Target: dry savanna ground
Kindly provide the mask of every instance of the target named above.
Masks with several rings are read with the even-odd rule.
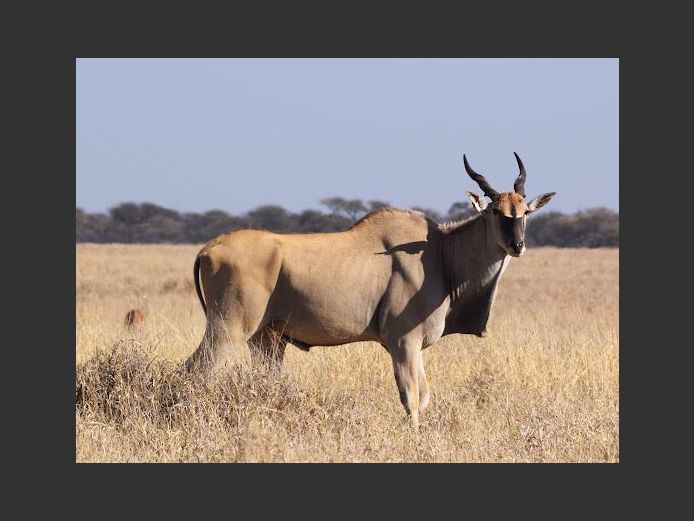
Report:
[[[377,343],[361,343],[335,347],[316,347],[307,353],[289,345],[281,373],[250,367],[247,353],[239,353],[240,362],[225,375],[211,379],[182,375],[177,367],[199,345],[206,321],[194,292],[192,268],[198,246],[77,244],[76,355],[76,460],[82,462],[619,462],[618,250],[537,248],[512,261],[501,281],[490,324],[491,335],[482,339],[467,335],[450,335],[424,352],[424,361],[432,393],[431,405],[422,415],[419,433],[402,423],[404,417],[387,352]],[[142,329],[128,330],[122,325],[126,311],[137,306],[147,313]]]

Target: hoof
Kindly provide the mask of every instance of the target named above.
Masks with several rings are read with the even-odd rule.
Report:
[[[400,426],[406,428],[412,428],[415,432],[419,432],[419,421],[418,417],[409,416],[405,416],[400,422]]]

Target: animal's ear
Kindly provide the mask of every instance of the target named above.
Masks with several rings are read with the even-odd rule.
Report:
[[[478,212],[482,212],[486,208],[488,204],[485,198],[474,193],[475,192],[468,191],[469,197],[474,207]]]
[[[545,193],[540,195],[536,197],[528,203],[528,213],[532,212],[540,208],[549,202],[556,192]]]

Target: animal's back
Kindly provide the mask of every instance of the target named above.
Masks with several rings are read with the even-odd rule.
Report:
[[[371,254],[403,243],[426,240],[429,232],[436,225],[421,212],[394,208],[386,207],[372,211],[346,230],[334,232],[300,233],[279,233],[261,229],[238,229],[219,236],[208,242],[201,250],[201,254],[210,255],[213,251],[220,259],[235,258],[241,262],[246,258],[265,262],[272,251],[278,250],[304,262],[316,257],[323,260],[333,258],[335,253],[346,253],[351,258],[367,257]]]

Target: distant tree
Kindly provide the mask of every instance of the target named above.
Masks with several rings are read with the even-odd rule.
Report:
[[[246,214],[246,219],[249,226],[254,227],[263,228],[274,231],[290,231],[295,223],[292,215],[287,210],[280,206],[272,205],[266,205],[257,208],[251,211]]]
[[[110,209],[109,212],[112,220],[117,223],[130,226],[140,224],[143,219],[140,206],[135,203],[129,202],[122,203]]]
[[[142,220],[146,221],[155,217],[161,217],[173,220],[180,220],[181,218],[180,214],[175,210],[169,209],[150,203],[142,203],[139,207],[139,212]]]
[[[79,207],[76,207],[76,222],[78,225],[84,223],[88,218],[88,214],[84,210]]]
[[[352,220],[346,217],[332,214],[325,214],[319,211],[313,210],[305,210],[297,216],[298,231],[303,232],[332,232],[346,229],[352,224]]]
[[[337,214],[341,212],[346,201],[344,198],[338,197],[331,197],[329,198],[324,198],[320,200],[320,203],[327,207],[333,214]]]
[[[138,232],[137,227],[141,224],[142,220],[139,205],[131,202],[127,202],[118,205],[109,209],[110,222],[108,228],[108,235],[114,238],[114,242],[121,242],[130,243],[137,242]]]
[[[94,214],[90,214],[90,230],[94,239],[93,242],[118,242],[117,236],[113,232],[111,219],[107,214],[101,213],[96,213]]]
[[[537,215],[533,214],[529,217],[526,233],[526,241],[529,246],[540,246],[544,245],[562,247],[619,247],[619,214],[607,208],[594,208],[568,215],[555,211]]]
[[[379,200],[369,200],[368,202],[367,200],[368,211],[372,211],[378,208],[385,207],[389,207],[390,203]]]
[[[90,241],[90,235],[89,224],[90,218],[89,214],[85,213],[81,208],[77,207],[76,210],[76,238],[77,242]]]
[[[107,215],[100,213],[89,214],[80,208],[76,208],[76,242],[107,242],[109,238],[109,231],[110,219]]]
[[[183,241],[185,237],[185,233],[184,226],[180,219],[176,219],[171,217],[167,217],[163,215],[154,215],[145,222],[141,227],[140,232],[137,238],[137,242],[148,243],[178,243]]]
[[[415,206],[410,209],[420,211],[436,222],[441,223],[445,220],[443,216],[437,211],[430,208],[424,208]]]
[[[325,223],[325,219],[324,221],[325,214],[315,210],[305,210],[300,213],[297,219],[299,231],[306,232],[316,232],[327,231],[324,229]]]
[[[530,246],[552,245],[555,246],[565,246],[570,243],[571,238],[566,235],[567,225],[569,225],[570,217],[556,211],[546,211],[543,213],[530,215],[527,222],[525,242]]]
[[[333,197],[321,199],[321,203],[330,209],[333,214],[345,216],[353,221],[355,221],[369,210],[360,199],[346,199],[339,197]]]
[[[206,242],[219,235],[248,225],[246,219],[236,216],[232,216],[221,210],[211,210],[202,214],[194,213],[188,213],[183,216],[184,226],[184,235],[186,242],[190,242],[197,243]]]
[[[466,219],[474,215],[476,212],[470,203],[463,201],[454,202],[449,209],[445,219],[449,221],[455,221],[459,220]]]
[[[617,213],[607,208],[597,207],[577,213],[577,217],[582,245],[586,247],[595,247],[618,246],[619,238],[619,221]]]

